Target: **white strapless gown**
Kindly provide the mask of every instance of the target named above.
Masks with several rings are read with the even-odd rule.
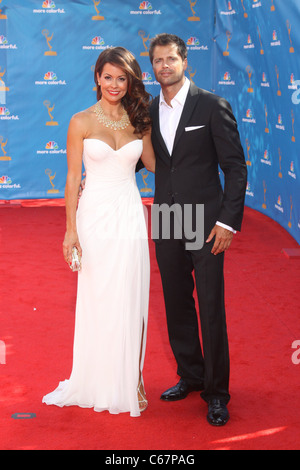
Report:
[[[144,209],[135,179],[135,166],[142,153],[143,145],[142,140],[134,140],[116,151],[107,144],[97,139],[85,139],[84,144],[84,162],[86,173],[86,185],[79,203],[77,214],[77,225],[80,243],[83,251],[82,268],[78,275],[78,285],[72,371],[69,380],[61,381],[57,389],[43,398],[44,403],[61,407],[74,405],[82,407],[91,408],[98,412],[106,410],[113,414],[128,412],[133,416],[140,416],[137,390],[139,382],[139,372],[143,370],[147,330],[150,272],[148,238]]]

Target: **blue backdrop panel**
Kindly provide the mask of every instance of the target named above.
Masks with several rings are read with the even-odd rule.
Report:
[[[71,116],[95,103],[96,99],[93,77],[93,67],[101,51],[110,46],[123,45],[134,53],[141,66],[145,85],[154,98],[159,92],[159,86],[154,77],[148,54],[150,39],[160,32],[176,33],[183,38],[189,49],[188,77],[199,86],[223,96],[229,100],[236,115],[248,165],[248,183],[246,204],[267,214],[286,228],[299,243],[300,239],[299,178],[299,130],[300,75],[298,58],[300,47],[300,8],[298,0],[212,0],[208,2],[200,0],[155,0],[149,1],[119,0],[15,0],[0,0],[0,199],[63,198],[67,170],[66,153],[66,135]],[[143,169],[136,177],[142,197],[154,196],[154,176]]]
[[[213,88],[217,94],[225,96],[231,104],[237,118],[248,167],[248,184],[246,196],[246,205],[263,212],[277,221],[289,231],[299,243],[300,240],[300,179],[299,157],[300,95],[297,91],[300,85],[300,64],[299,60],[300,42],[299,26],[300,22],[300,2],[293,0],[286,2],[275,0],[254,0],[234,1],[216,0],[215,54],[214,59]]]
[[[0,173],[0,199],[39,198],[63,198],[67,170],[66,155],[66,135],[71,115],[92,105],[96,100],[93,72],[94,65],[101,51],[110,46],[123,45],[134,53],[141,66],[146,87],[153,97],[159,93],[159,86],[154,77],[148,54],[150,39],[161,31],[178,32],[186,42],[190,50],[189,76],[193,79],[197,76],[203,87],[209,88],[211,83],[211,38],[213,34],[213,5],[193,7],[190,2],[140,1],[59,0],[9,1],[3,0],[0,4],[1,11],[0,28],[1,105],[0,118],[1,134]],[[136,177],[142,196],[153,196],[154,176],[143,169]],[[207,70],[203,76],[199,64]]]

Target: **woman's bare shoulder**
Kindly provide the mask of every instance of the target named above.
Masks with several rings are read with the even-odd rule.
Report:
[[[94,116],[94,106],[91,107],[77,113],[72,116],[70,121],[70,125],[73,129],[77,129],[79,132],[79,130],[84,133],[87,131],[90,126]]]

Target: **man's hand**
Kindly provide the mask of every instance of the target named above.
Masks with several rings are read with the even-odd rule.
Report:
[[[86,177],[86,173],[84,171],[83,176],[83,178],[81,182],[79,190],[78,197],[80,199],[85,188]]]
[[[213,247],[211,251],[212,254],[216,255],[225,251],[230,247],[232,240],[233,236],[233,232],[222,227],[218,225],[215,225],[206,241],[208,244],[215,236],[215,239]]]

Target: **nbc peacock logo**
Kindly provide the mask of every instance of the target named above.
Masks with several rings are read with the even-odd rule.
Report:
[[[291,73],[290,78],[289,84],[288,85],[288,89],[293,90],[297,90],[297,84],[295,78],[294,73]]]
[[[50,81],[51,80],[57,80],[57,76],[56,73],[51,71],[52,72],[47,72],[44,77],[44,80]]]
[[[278,37],[277,31],[274,29],[272,33],[272,42],[271,40],[270,44],[272,47],[277,46],[281,46],[281,42]]]
[[[294,179],[295,180],[296,180],[296,176],[294,164],[294,161],[291,161],[290,164],[289,168],[288,175]]]
[[[235,81],[231,78],[230,72],[226,71],[223,76],[222,78],[223,79],[218,82],[219,85],[230,85],[234,86],[235,85]]]
[[[10,49],[18,49],[16,45],[17,44],[9,44],[8,40],[7,39],[4,35],[0,35],[0,50],[3,49],[7,50]]]
[[[152,77],[150,73],[148,72],[143,72],[142,74],[142,78],[143,82],[147,82],[146,83],[152,80]]]
[[[270,82],[269,82],[265,71],[264,73],[263,71],[262,76],[261,87],[269,88],[270,86]]]
[[[150,2],[148,1],[144,1],[140,4],[139,9],[142,10],[148,10],[148,11],[152,10],[152,6]]]
[[[10,112],[8,108],[4,107],[0,107],[0,116],[9,116],[10,114]]]
[[[0,120],[19,120],[19,116],[17,115],[11,114],[9,109],[7,107],[3,106],[1,107],[0,108]]]
[[[279,212],[284,213],[284,210],[282,204],[282,200],[281,195],[278,195],[277,200],[276,204],[275,202],[275,207]]]
[[[62,8],[57,8],[55,2],[52,0],[43,0],[45,1],[41,1],[40,6],[41,4],[41,8],[37,8],[33,9],[33,13],[36,14],[49,14],[47,13],[56,14],[64,14],[65,12],[66,11]]]
[[[9,184],[13,183],[12,182],[12,179],[8,176],[4,176],[0,177],[0,185]]]
[[[58,144],[54,141],[49,141],[46,145],[46,150],[57,150],[59,148]]]
[[[195,37],[190,37],[187,41],[187,45],[190,46],[196,46],[200,44],[199,40]]]
[[[269,166],[273,165],[271,163],[269,152],[266,148],[263,155],[263,159],[262,157],[261,162],[262,163]]]
[[[228,1],[227,4],[227,10],[220,11],[221,16],[222,15],[226,15],[227,16],[236,14],[236,12],[233,8],[232,6],[232,2],[230,1]]]
[[[276,128],[280,130],[285,131],[285,126],[283,122],[282,114],[280,114],[282,113],[278,114],[277,125],[276,123]]]
[[[255,47],[254,43],[253,42],[250,33],[249,35],[248,33],[247,38],[246,44],[244,44],[243,48],[246,49],[254,49]]]
[[[56,6],[53,0],[45,0],[43,3],[42,8],[47,9],[55,9]]]
[[[144,84],[147,85],[159,85],[159,83],[155,80],[153,80],[152,75],[148,72],[143,72],[142,75],[142,79]]]
[[[254,197],[254,192],[253,192],[250,184],[248,180],[246,190],[246,195],[250,197]]]
[[[4,45],[8,44],[8,42],[5,36],[4,35],[0,35],[0,45]]]
[[[14,183],[11,177],[7,175],[3,175],[5,176],[0,177],[0,189],[20,189],[22,185]]]
[[[160,15],[162,14],[160,10],[154,9],[150,1],[144,1],[139,4],[138,9],[130,11],[130,15]]]
[[[58,78],[56,72],[52,71],[49,71],[44,74],[43,80],[39,81],[35,81],[35,85],[66,85],[66,81],[64,80],[58,80]]]
[[[194,36],[191,36],[186,42],[188,50],[208,50],[208,46],[206,45],[200,45],[200,42],[198,38]]]
[[[92,40],[91,44],[94,46],[103,46],[105,43],[104,39],[100,36],[95,36]]]
[[[251,123],[254,124],[256,123],[256,119],[253,116],[253,114],[251,108],[248,108],[246,111],[246,117],[242,118],[242,121],[245,122]]]
[[[103,50],[108,48],[109,47],[111,46],[107,45],[106,44],[104,38],[100,36],[94,36],[91,41],[90,45],[86,45],[82,46],[82,49],[85,50]]]
[[[53,155],[66,154],[66,149],[60,149],[59,146],[56,141],[48,141],[45,146],[43,150],[37,150],[37,155]]]

